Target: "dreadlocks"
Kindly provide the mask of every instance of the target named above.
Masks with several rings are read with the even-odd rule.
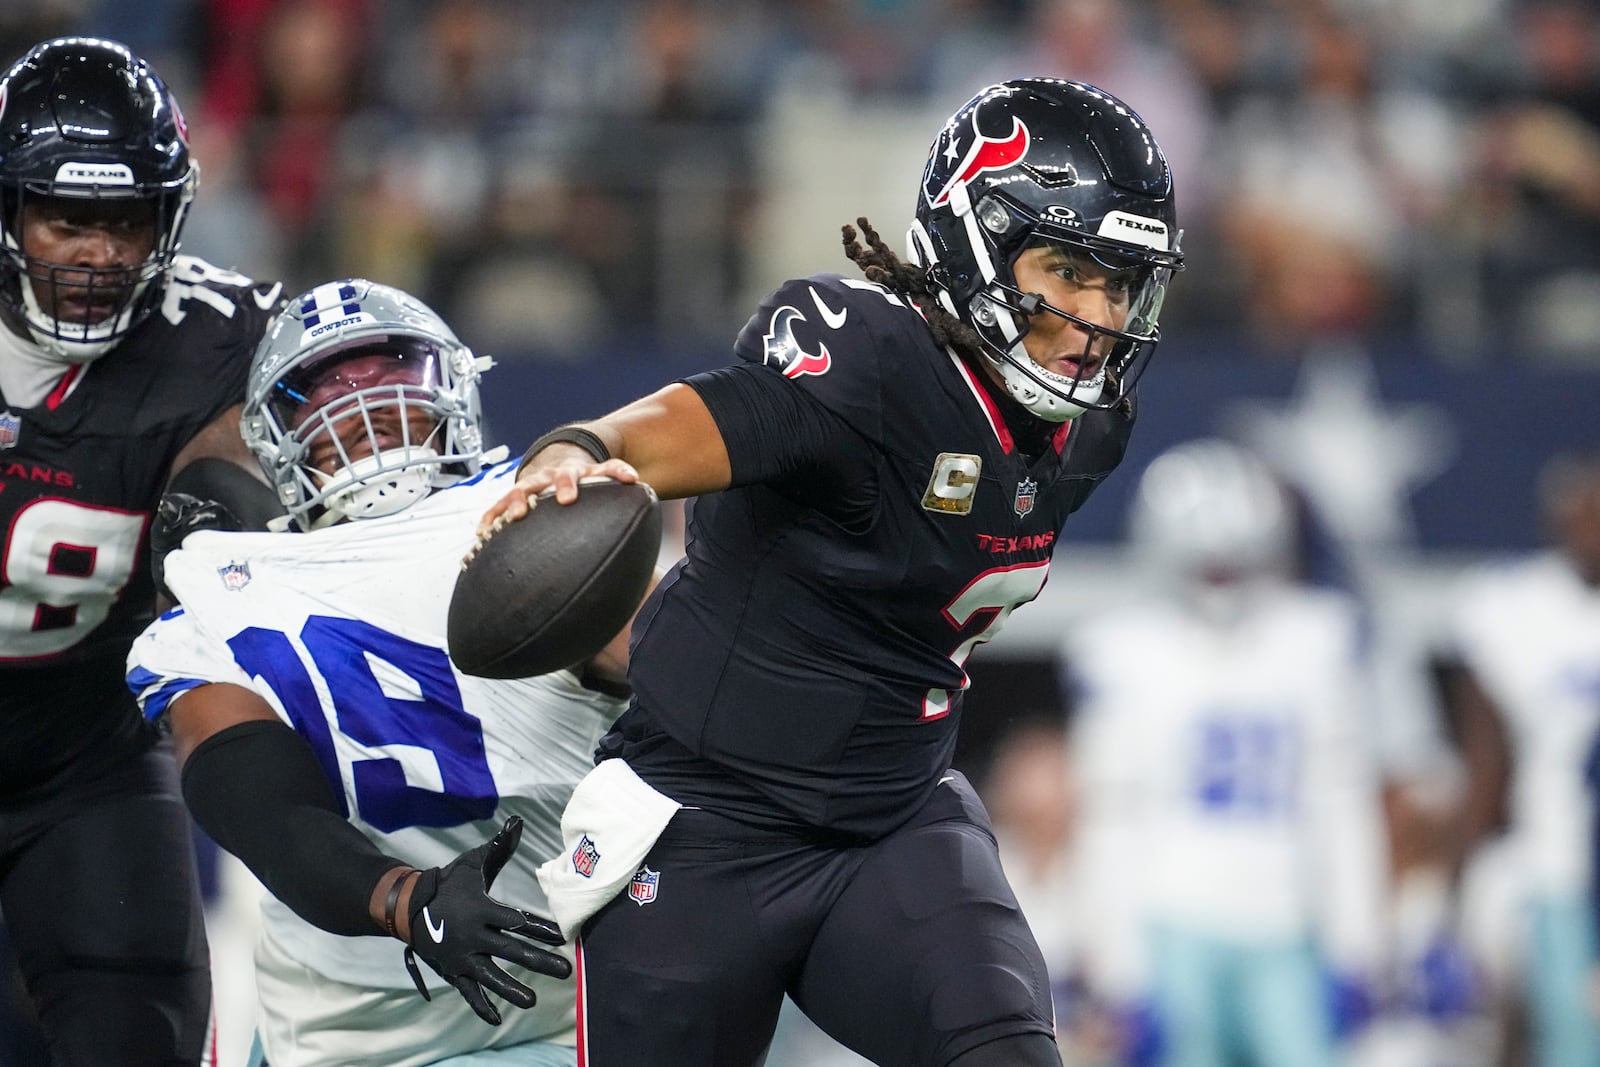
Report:
[[[886,245],[866,217],[858,217],[856,221],[866,242],[866,248],[858,241],[856,228],[847,224],[842,227],[843,243],[846,255],[861,268],[867,279],[907,296],[920,309],[937,343],[954,349],[964,357],[978,357],[984,350],[979,334],[942,306],[928,283],[925,271],[904,261]]]

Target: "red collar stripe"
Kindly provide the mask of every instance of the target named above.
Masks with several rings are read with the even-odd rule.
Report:
[[[1015,446],[1011,433],[996,402],[983,383],[964,360],[950,353],[952,361],[967,383],[968,387],[980,404],[1005,454],[1011,454]]]
[[[83,372],[85,364],[72,364],[57,385],[46,398],[46,407],[50,410],[56,410],[70,393]]]

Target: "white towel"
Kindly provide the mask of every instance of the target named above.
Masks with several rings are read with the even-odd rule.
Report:
[[[539,866],[536,874],[549,902],[552,916],[569,940],[575,938],[584,922],[629,884],[653,845],[681,805],[648,785],[621,759],[604,759],[578,783],[560,819],[564,852]]]

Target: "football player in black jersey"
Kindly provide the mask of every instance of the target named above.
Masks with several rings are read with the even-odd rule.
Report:
[[[145,723],[122,679],[128,646],[152,616],[155,597],[146,544],[152,514],[168,481],[209,498],[216,464],[255,468],[239,434],[239,411],[251,354],[280,298],[279,289],[178,254],[179,238],[198,178],[182,117],[168,88],[144,61],[113,41],[64,37],[36,45],[0,78],[0,909],[56,1065],[209,1063],[210,979],[189,828],[167,749]]]
[[[639,1063],[737,1067],[761,1062],[785,991],[831,1036],[879,1065],[1059,1065],[1045,965],[1002,873],[986,812],[965,779],[951,768],[969,653],[1044,586],[1062,524],[1121,460],[1133,420],[1132,388],[1158,340],[1157,321],[1169,276],[1182,265],[1170,172],[1150,129],[1124,102],[1085,83],[1028,78],[987,87],[946,121],[929,152],[904,262],[860,219],[864,247],[846,226],[846,249],[868,280],[821,274],[780,285],[738,336],[736,365],[685,379],[600,419],[555,430],[531,447],[516,488],[485,515],[485,523],[524,516],[528,495],[551,487],[569,503],[586,475],[645,480],[664,498],[695,496],[686,556],[643,607],[632,633],[633,703],[597,750],[608,788],[578,791],[564,818],[575,904],[551,906],[579,947],[583,1041],[592,1067]]]

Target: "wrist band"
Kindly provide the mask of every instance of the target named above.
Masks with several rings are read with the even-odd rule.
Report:
[[[387,894],[384,911],[384,919],[386,932],[390,936],[397,936],[396,927],[396,912],[399,900],[404,884],[411,874],[416,873],[415,869],[407,868],[392,882]]]
[[[602,439],[593,432],[578,426],[564,426],[548,432],[535,441],[525,452],[519,470],[533,457],[550,445],[558,443],[571,443],[585,451],[597,462],[604,462],[613,456]]]

